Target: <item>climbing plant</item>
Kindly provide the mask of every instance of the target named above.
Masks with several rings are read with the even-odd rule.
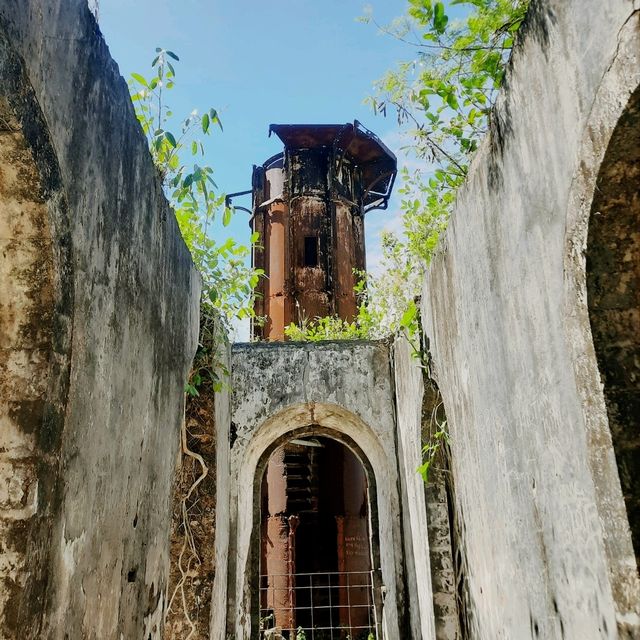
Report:
[[[401,168],[401,194],[402,234],[386,233],[382,239],[382,268],[379,276],[367,278],[368,293],[359,309],[359,315],[346,331],[347,337],[378,337],[396,332],[406,311],[420,291],[423,273],[434,255],[440,235],[446,227],[458,189],[466,178],[470,160],[488,129],[493,105],[502,84],[516,34],[526,14],[528,0],[451,0],[447,3],[428,0],[409,0],[406,14],[387,25],[378,24],[372,12],[365,15],[361,21],[375,25],[382,32],[406,43],[410,56],[375,83],[375,93],[367,99],[374,112],[385,116],[394,115],[404,142],[404,149],[417,169]],[[345,325],[334,319],[310,319],[296,330],[290,328],[289,333],[301,339],[316,339],[319,334],[329,338],[343,337]]]
[[[413,170],[401,168],[401,194],[402,234],[385,233],[382,238],[382,269],[380,275],[363,278],[357,287],[361,299],[357,316],[351,323],[334,318],[316,318],[286,329],[289,338],[304,340],[347,338],[373,338],[403,332],[412,345],[414,355],[429,376],[427,356],[421,348],[415,299],[420,293],[424,272],[435,253],[440,235],[446,228],[458,190],[466,179],[471,158],[488,130],[494,103],[502,84],[516,34],[525,17],[529,0],[451,0],[447,3],[433,0],[409,0],[406,14],[389,25],[379,25],[371,12],[362,18],[364,22],[374,24],[384,33],[406,43],[412,53],[408,60],[400,63],[375,83],[376,93],[367,100],[376,114],[394,114],[408,154],[419,167]],[[426,483],[431,469],[449,442],[446,419],[438,419],[438,411],[434,411],[422,449],[423,459],[418,471]]]
[[[137,117],[148,140],[151,154],[161,176],[166,193],[194,262],[202,277],[201,314],[217,318],[217,323],[203,323],[205,330],[218,328],[217,333],[201,340],[201,346],[210,338],[214,343],[222,340],[233,328],[233,322],[253,315],[253,291],[263,271],[246,266],[251,246],[240,244],[231,237],[216,241],[211,232],[214,222],[218,217],[226,228],[234,212],[224,205],[225,196],[217,190],[212,167],[203,163],[206,148],[205,143],[215,130],[222,131],[223,127],[219,114],[213,107],[200,112],[195,109],[182,118],[175,116],[170,105],[170,96],[176,85],[176,63],[180,59],[174,52],[158,47],[151,64],[152,75],[133,73],[129,82]],[[208,364],[194,369],[188,388],[194,394],[205,375],[213,379],[216,386],[220,384],[219,374]],[[258,239],[254,233],[249,242],[254,244]]]
[[[429,263],[452,208],[456,192],[466,178],[470,158],[487,132],[492,108],[505,76],[505,68],[511,54],[515,36],[526,14],[528,0],[452,0],[446,4],[429,0],[410,0],[406,15],[387,26],[377,25],[383,32],[406,43],[414,53],[410,59],[399,64],[376,83],[376,94],[367,99],[375,113],[394,113],[406,141],[405,150],[426,165],[413,171],[403,169],[401,190],[404,233],[400,240],[417,262],[424,265]],[[370,15],[364,20],[376,23],[374,17]],[[449,18],[450,12],[457,12],[458,18]]]
[[[194,110],[182,118],[174,116],[169,101],[176,84],[175,64],[180,60],[174,52],[158,48],[152,62],[150,75],[132,74],[129,85],[136,114],[149,143],[149,149],[162,181],[164,189],[192,258],[202,277],[199,344],[186,387],[189,397],[181,432],[182,464],[177,478],[172,527],[170,593],[166,614],[167,635],[194,640],[208,636],[207,613],[211,597],[213,562],[213,549],[208,543],[214,525],[215,503],[215,480],[210,472],[215,462],[215,441],[211,432],[214,407],[213,391],[221,389],[227,374],[219,354],[234,321],[253,315],[253,291],[262,272],[246,266],[251,247],[237,243],[232,237],[217,240],[212,235],[212,226],[218,218],[226,228],[234,212],[224,206],[224,195],[219,192],[213,177],[213,169],[204,162],[207,141],[215,131],[222,132],[222,124],[218,112],[212,108],[202,111]]]

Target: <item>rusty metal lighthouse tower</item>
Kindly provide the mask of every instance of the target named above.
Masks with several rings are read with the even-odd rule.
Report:
[[[364,216],[367,211],[387,208],[397,170],[396,157],[377,136],[356,122],[339,125],[271,125],[269,132],[277,135],[284,144],[285,150],[253,169],[251,230],[259,233],[261,247],[254,252],[253,266],[264,269],[266,277],[261,280],[255,305],[256,315],[267,317],[265,326],[252,326],[252,336],[268,340],[284,340],[284,327],[291,323],[320,316],[335,315],[348,320],[353,318],[357,309],[354,270],[365,270]]]
[[[253,169],[251,229],[259,234],[259,244],[252,257],[253,266],[264,270],[266,277],[260,280],[255,303],[256,316],[266,317],[265,325],[252,324],[252,337],[272,341],[284,340],[286,325],[332,314],[349,321],[357,314],[354,270],[365,270],[364,216],[371,209],[386,209],[397,173],[397,159],[378,137],[356,122],[336,125],[270,125],[270,130],[284,143],[284,150]],[[259,512],[260,516],[259,565],[256,613],[262,631],[293,640],[301,629],[310,637],[366,639],[378,632],[380,604],[376,597],[377,566],[373,556],[368,477],[361,459],[348,446],[313,424],[308,424],[309,433],[283,442],[270,454],[260,482]]]

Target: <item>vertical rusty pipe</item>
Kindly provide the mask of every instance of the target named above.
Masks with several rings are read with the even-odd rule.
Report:
[[[296,586],[296,543],[295,536],[299,521],[298,515],[292,515],[288,517],[289,532],[288,535],[289,561],[289,603],[291,607],[291,628],[294,632],[296,628],[296,594],[295,590]]]

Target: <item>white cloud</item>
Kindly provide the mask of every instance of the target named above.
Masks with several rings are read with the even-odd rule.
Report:
[[[365,238],[367,258],[367,268],[369,272],[375,275],[379,273],[381,268],[382,253],[380,236],[383,231],[401,234],[403,230],[402,213],[400,207],[401,197],[399,193],[402,183],[400,175],[397,180],[387,209],[383,211],[374,211],[368,214],[365,221]],[[424,174],[428,174],[432,169],[432,164],[411,154],[409,150],[405,149],[411,141],[410,136],[395,127],[381,137],[385,145],[397,155],[399,172],[405,166],[410,172],[419,171]]]

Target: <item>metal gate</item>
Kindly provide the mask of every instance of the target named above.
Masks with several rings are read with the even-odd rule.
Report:
[[[260,638],[272,640],[282,639],[293,640],[377,640],[373,587],[373,571],[351,571],[260,575]],[[290,621],[291,627],[285,629],[277,626],[275,611],[281,612],[286,602],[286,619]]]

